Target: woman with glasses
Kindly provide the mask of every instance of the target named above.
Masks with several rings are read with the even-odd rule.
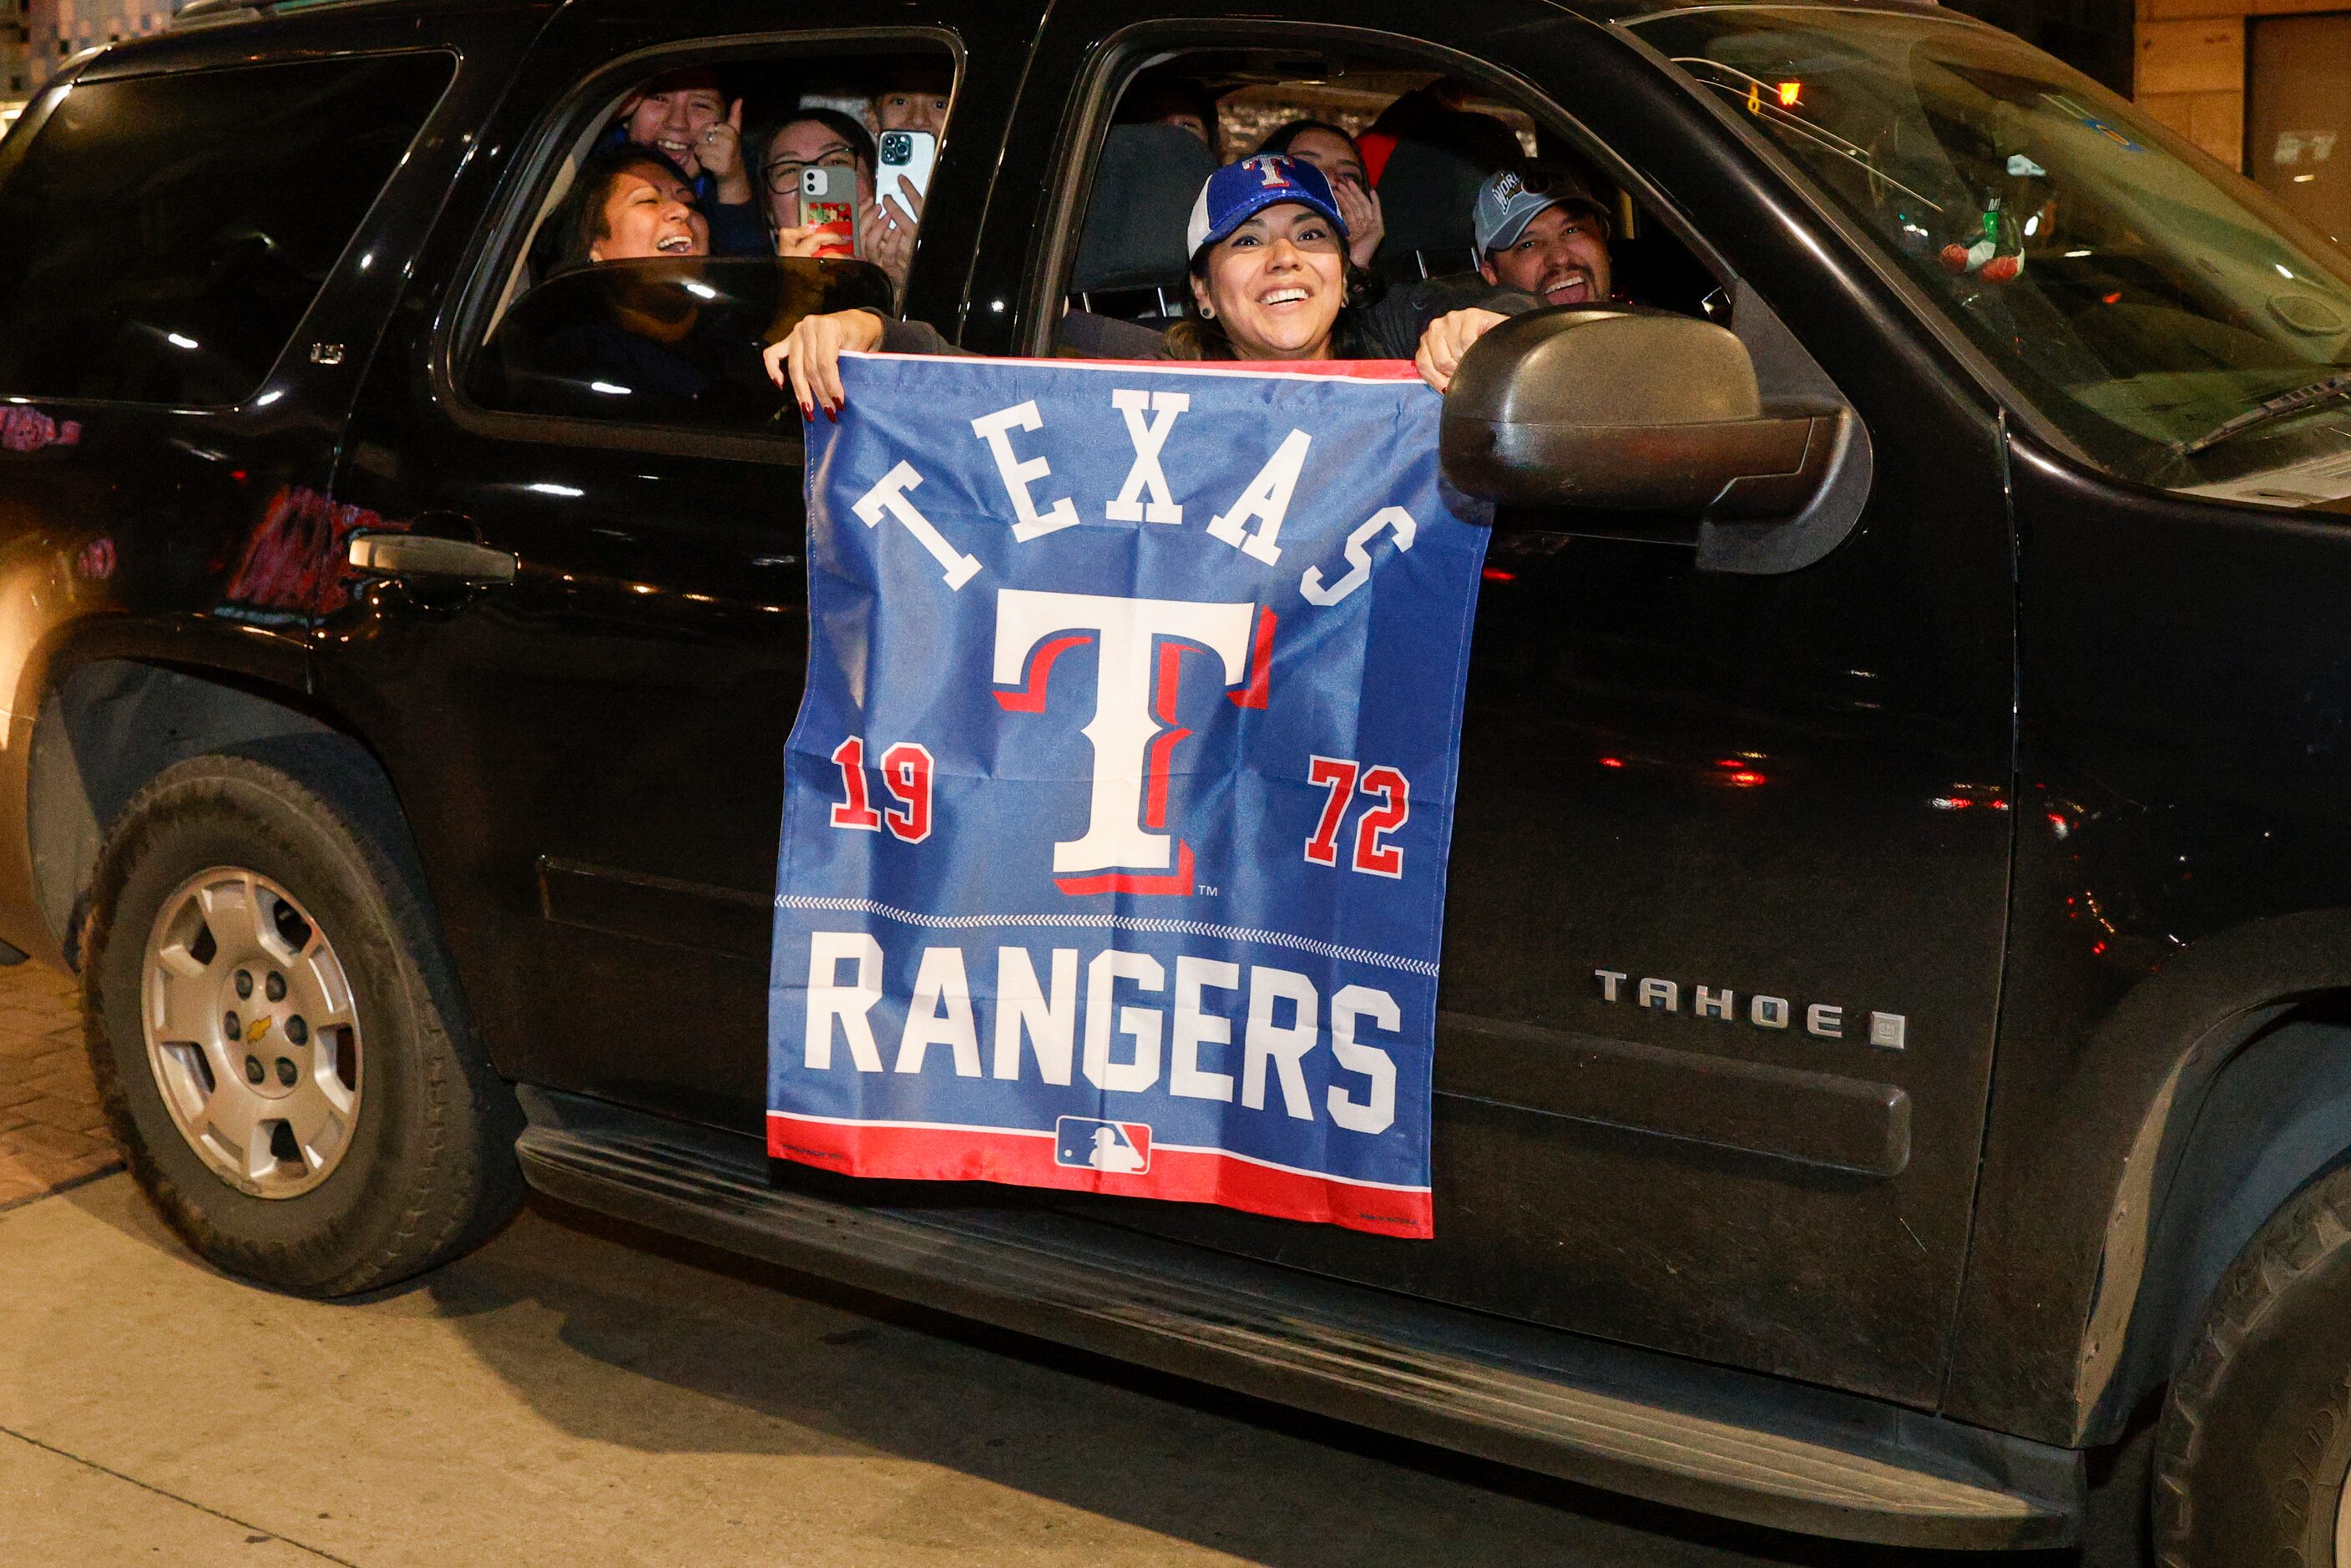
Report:
[[[874,198],[874,141],[862,124],[831,109],[804,109],[775,128],[762,141],[758,162],[766,193],[766,211],[778,256],[814,256],[840,245],[841,235],[799,221],[802,173],[812,167],[854,170],[856,196],[856,254],[876,264],[889,277],[896,294],[903,296],[922,209],[921,198],[914,196],[911,213],[894,197],[878,204]]]

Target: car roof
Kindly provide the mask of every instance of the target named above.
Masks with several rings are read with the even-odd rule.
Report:
[[[1701,9],[1788,8],[1935,12],[1940,9],[1935,0],[1547,0],[1561,12],[1600,22],[1632,19],[1677,10]],[[366,9],[413,14],[448,9],[447,0],[187,0],[172,20],[172,29],[263,21],[323,11],[342,14]],[[513,10],[538,9],[541,0],[509,0]],[[462,7],[470,10],[488,9],[476,1]],[[1048,7],[1032,0],[1032,7],[1041,15]],[[1333,15],[1344,8],[1333,2]]]

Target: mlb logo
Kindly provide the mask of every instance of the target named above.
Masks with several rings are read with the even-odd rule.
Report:
[[[1056,1123],[1056,1165],[1124,1174],[1142,1174],[1148,1171],[1151,1131],[1147,1124],[1062,1116]]]

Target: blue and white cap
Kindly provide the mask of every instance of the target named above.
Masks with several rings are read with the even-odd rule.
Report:
[[[1509,247],[1520,238],[1531,219],[1555,204],[1582,208],[1606,223],[1606,210],[1573,177],[1553,170],[1539,185],[1531,184],[1517,170],[1504,169],[1490,177],[1479,186],[1474,205],[1474,243],[1479,255]]]
[[[1283,203],[1297,203],[1311,208],[1332,221],[1343,237],[1348,231],[1323,173],[1312,164],[1280,154],[1259,154],[1218,168],[1204,184],[1193,208],[1187,226],[1186,256],[1196,257],[1204,247],[1228,238],[1240,225],[1263,209]]]

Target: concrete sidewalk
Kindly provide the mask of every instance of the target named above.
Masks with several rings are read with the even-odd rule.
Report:
[[[1050,1350],[1013,1355],[789,1291],[789,1278],[722,1273],[529,1212],[483,1252],[413,1285],[351,1304],[321,1304],[264,1292],[216,1275],[165,1234],[126,1176],[113,1175],[0,1215],[0,1564],[101,1563],[598,1564],[1055,1565],[1263,1563],[1290,1568],[1451,1563],[1719,1565],[1755,1559],[1374,1458],[1335,1428],[1259,1425],[1225,1411],[1054,1368]]]
[[[119,1173],[97,1118],[67,982],[27,966],[0,975],[0,1568],[277,1565],[804,1564],[835,1568],[1076,1568],[1254,1563],[1281,1568],[1445,1564],[1718,1568],[1770,1563],[1889,1568],[1908,1554],[1772,1537],[1559,1487],[1040,1347],[833,1291],[831,1287],[533,1207],[486,1249],[423,1281],[358,1301],[327,1305],[273,1294],[223,1277],[189,1255]]]

